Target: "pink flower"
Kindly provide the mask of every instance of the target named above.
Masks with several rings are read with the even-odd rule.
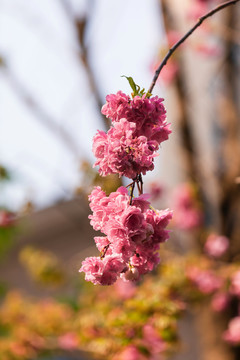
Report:
[[[102,113],[111,119],[114,126],[106,133],[99,131],[93,140],[93,152],[97,160],[93,166],[99,166],[99,173],[103,176],[114,173],[134,179],[138,174],[153,170],[154,166],[153,162],[160,144],[167,139],[171,132],[169,124],[166,123],[166,112],[161,99],[156,96],[149,99],[145,96],[135,96],[132,100],[126,95],[119,91],[116,95],[112,94],[106,97],[107,102],[102,109]]]
[[[145,358],[138,349],[133,345],[129,345],[122,351],[114,356],[112,360],[146,360],[146,356]]]
[[[202,221],[202,213],[199,207],[194,189],[190,184],[181,184],[176,189],[173,194],[173,201],[174,217],[173,219],[175,224],[179,229],[186,230],[191,230],[201,225]]]
[[[150,206],[150,202],[148,200],[150,196],[149,194],[143,194],[139,196],[138,197],[133,199],[132,205],[137,207],[141,209],[142,212],[146,212],[149,208]]]
[[[85,279],[94,283],[94,284],[109,285],[113,284],[120,276],[126,280],[137,281],[141,275],[153,270],[160,260],[158,252],[160,243],[167,240],[169,236],[169,232],[165,229],[169,222],[172,216],[172,212],[168,210],[160,211],[149,209],[148,195],[144,195],[134,198],[132,206],[130,200],[127,189],[120,187],[117,191],[112,193],[108,196],[102,191],[100,187],[95,187],[89,197],[90,204],[93,214],[89,216],[92,225],[95,229],[100,230],[107,236],[98,236],[94,238],[97,248],[101,252],[100,257],[90,257],[84,260],[80,271],[85,273]]]
[[[210,234],[212,235],[209,235],[206,242],[204,246],[204,249],[207,254],[217,258],[218,257],[222,256],[225,253],[229,246],[229,242],[228,238],[224,236],[220,236],[215,234]]]
[[[108,255],[101,259],[98,257],[91,257],[87,258],[83,261],[82,266],[78,272],[85,272],[85,280],[90,281],[95,284],[106,285],[111,285],[115,282],[126,265],[120,257],[112,255]]]
[[[223,334],[223,339],[228,342],[234,345],[235,345],[240,343],[240,316],[233,318],[229,323],[228,328]]]
[[[168,86],[171,84],[176,77],[179,71],[179,66],[176,60],[171,59],[168,64],[167,66],[164,66],[160,76],[159,80],[162,80],[165,85]]]
[[[222,292],[215,294],[212,299],[211,304],[212,309],[217,312],[220,312],[226,309],[229,304],[230,298],[229,294],[225,292]]]
[[[70,332],[58,337],[58,344],[61,349],[68,350],[72,350],[77,348],[78,344],[77,334],[73,333]]]
[[[90,257],[84,260],[79,271],[85,273],[85,279],[95,284],[112,285],[120,276],[128,280],[137,280],[141,274],[151,271],[159,263],[160,259],[157,253],[161,242],[167,241],[170,233],[165,229],[173,214],[167,210],[163,212],[153,211],[149,209],[148,195],[142,195],[137,198],[129,197],[127,190],[123,186],[108,196],[97,186],[89,196],[90,206],[92,213],[89,217],[91,224],[95,230],[99,230],[107,236],[95,236],[95,242],[101,257]],[[103,176],[110,174],[116,174],[133,179],[134,183],[140,180],[141,175],[154,169],[154,159],[161,143],[169,138],[170,126],[166,121],[166,111],[161,98],[148,96],[148,94],[131,98],[120,91],[115,94],[111,94],[106,97],[106,103],[102,108],[102,113],[112,120],[113,126],[111,126],[107,133],[100,131],[94,136],[92,149],[96,159],[94,166],[99,166],[99,173]]]
[[[102,107],[102,114],[113,121],[115,121],[121,118],[125,118],[129,109],[130,97],[118,90],[117,94],[113,94],[107,95],[106,99],[107,103]]]
[[[163,193],[163,189],[162,185],[161,185],[156,182],[152,182],[149,186],[149,192],[151,196],[152,201],[153,200],[156,200],[160,198]]]
[[[187,271],[187,276],[197,287],[200,291],[201,292],[205,294],[210,294],[219,289],[222,285],[222,279],[218,277],[214,274],[211,272],[207,270],[202,270],[196,267],[191,266]]]
[[[116,282],[115,284],[115,288],[119,296],[123,299],[128,299],[134,296],[136,292],[137,289],[135,284],[132,282],[127,281],[127,282],[122,280],[120,277]]]
[[[240,299],[240,270],[238,270],[238,271],[234,273],[232,277],[231,282],[230,290],[231,294],[238,296]]]
[[[135,281],[139,279],[140,275],[138,269],[135,267],[131,267],[133,268],[130,268],[125,272],[122,274],[122,279],[126,281]]]
[[[168,210],[160,210],[162,211],[156,210],[154,211],[150,209],[146,212],[146,219],[153,227],[153,231],[154,237],[153,235],[153,240],[157,242],[165,242],[169,237],[169,231],[165,229],[169,222],[172,218],[173,214],[173,212]]]
[[[107,237],[106,236],[102,237],[104,236],[100,236],[98,237],[94,237],[94,240],[98,249],[100,252],[106,247],[110,244],[110,243]]]
[[[195,46],[195,50],[200,53],[207,56],[216,56],[214,57],[220,56],[222,51],[220,47],[216,45],[212,45],[204,43],[201,43]]]
[[[167,32],[167,38],[169,46],[171,47],[182,38],[183,34],[181,32],[173,30],[171,30]]]
[[[106,142],[105,147],[106,151],[95,151],[102,147],[102,138],[97,135],[93,140],[93,152],[97,159],[94,166],[99,166],[99,171],[102,176],[114,173],[120,176],[125,176],[133,179],[140,173],[144,174],[148,171],[154,168],[153,160],[156,155],[157,157],[156,150],[158,150],[158,145],[157,141],[149,140],[144,136],[133,137],[133,133],[137,125],[132,122],[129,122],[125,119],[120,119],[119,123],[115,123],[115,126],[110,128],[110,129],[106,135]]]
[[[149,351],[153,354],[161,353],[161,352],[165,351],[167,347],[165,342],[163,340],[158,334],[152,325],[148,324],[145,324],[143,328],[143,338],[144,342],[149,349]]]
[[[203,15],[207,12],[207,6],[206,1],[193,1],[193,2],[190,8],[188,13],[188,17],[192,20],[196,20],[197,19]]]
[[[85,272],[85,280],[93,282],[95,284],[100,284],[104,268],[104,264],[102,260],[98,257],[87,257],[82,263],[82,265],[80,269],[79,268],[79,272]]]
[[[4,210],[0,210],[0,228],[5,228],[13,225],[14,221],[14,215],[8,211]]]

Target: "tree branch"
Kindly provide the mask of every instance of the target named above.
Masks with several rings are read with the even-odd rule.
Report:
[[[232,0],[223,3],[216,7],[212,10],[206,14],[199,18],[199,19],[195,25],[176,43],[171,47],[166,55],[157,69],[155,73],[151,84],[148,90],[149,93],[152,93],[152,91],[155,85],[160,73],[163,68],[167,63],[168,60],[178,47],[196,30],[205,20],[213,15],[219,11],[231,5],[233,5],[240,1],[240,0]]]

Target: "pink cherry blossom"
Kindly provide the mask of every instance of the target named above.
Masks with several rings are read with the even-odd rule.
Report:
[[[149,192],[152,200],[157,200],[162,196],[163,192],[163,186],[156,182],[153,182],[149,184]]]
[[[107,101],[105,105],[103,105],[102,110],[102,114],[107,115],[105,116],[113,121],[117,121],[118,119],[125,118],[130,107],[130,101],[131,101],[129,96],[118,90],[117,94],[113,94],[107,95],[106,100]]]
[[[112,255],[108,255],[102,259],[98,257],[89,257],[84,260],[80,269],[79,272],[85,272],[85,280],[93,282],[94,284],[107,285],[112,285],[117,279],[124,268],[125,264],[120,256]]]
[[[121,176],[125,176],[133,179],[140,173],[144,174],[148,171],[153,170],[154,166],[153,161],[157,154],[156,152],[159,146],[157,140],[148,140],[146,136],[132,136],[137,126],[133,122],[129,122],[123,118],[111,128],[104,136],[99,133],[93,138],[93,152],[97,159],[94,166],[99,166],[99,171],[102,176],[115,173]],[[102,142],[105,141],[105,150],[102,151]],[[154,136],[158,136],[159,131],[156,131]],[[98,151],[100,147],[101,151]]]
[[[236,271],[233,275],[231,279],[231,283],[230,290],[231,294],[235,295],[240,298],[240,270]]]
[[[97,247],[101,256],[85,258],[79,271],[85,273],[85,279],[95,284],[106,285],[112,285],[120,276],[127,281],[137,281],[141,275],[153,270],[160,260],[158,252],[161,243],[169,239],[169,231],[165,229],[172,216],[172,212],[168,210],[160,212],[150,209],[149,195],[142,193],[142,175],[154,169],[154,159],[161,143],[166,140],[171,132],[170,126],[166,121],[166,111],[163,105],[163,99],[156,97],[148,97],[147,95],[130,97],[120,91],[116,94],[106,96],[106,103],[102,109],[102,113],[112,120],[112,125],[107,133],[100,131],[94,136],[92,149],[96,159],[94,166],[99,166],[100,175],[116,174],[130,178],[138,185],[140,197],[134,197],[132,192],[130,197],[127,189],[123,187],[107,196],[100,187],[95,187],[89,197],[92,213],[89,217],[91,224],[95,230],[99,230],[106,236],[98,236],[94,238]]]
[[[228,328],[223,334],[223,339],[228,342],[234,345],[239,344],[240,344],[240,316],[234,318],[229,322],[228,327]]]
[[[75,333],[70,333],[70,332],[63,335],[59,336],[58,340],[58,344],[61,349],[67,350],[71,350],[76,349],[78,345],[78,341],[77,336]]]
[[[141,354],[141,352],[133,345],[129,345],[122,351],[114,356],[112,360],[147,360],[147,358]]]
[[[161,243],[165,241],[169,238],[169,232],[166,228],[172,216],[172,212],[168,210],[157,211],[149,208],[148,195],[141,195],[133,200],[130,206],[130,198],[127,189],[122,187],[108,196],[102,191],[100,187],[95,187],[89,197],[90,204],[93,214],[89,216],[94,229],[100,230],[107,236],[98,236],[94,238],[97,247],[100,252],[100,257],[91,257],[84,260],[80,271],[85,273],[85,279],[94,283],[94,284],[109,285],[113,284],[120,276],[124,279],[134,281],[138,280],[141,275],[153,270],[160,260],[158,252]]]
[[[150,324],[146,324],[143,328],[143,337],[145,345],[149,348],[150,353],[155,354],[161,353],[162,352],[166,350],[167,346],[167,345],[156,331],[152,325]]]
[[[102,113],[112,120],[113,125],[107,133],[100,131],[96,134],[93,140],[93,152],[97,160],[93,166],[99,166],[99,171],[102,176],[114,173],[134,179],[140,173],[144,174],[148,171],[153,170],[154,166],[153,162],[160,144],[167,139],[171,132],[170,125],[166,123],[166,111],[162,103],[163,99],[156,97],[148,98],[144,95],[141,97],[136,95],[132,100],[120,91],[116,95],[112,94],[107,96],[107,102],[102,109]]]
[[[128,299],[134,296],[136,292],[137,289],[135,284],[132,282],[128,281],[124,281],[120,278],[119,278],[114,285],[117,292],[120,297],[125,300],[126,299]]]
[[[214,295],[211,302],[211,306],[214,311],[219,312],[220,312],[226,309],[229,304],[230,300],[230,295],[226,292],[219,292]]]
[[[192,266],[187,269],[187,277],[196,285],[200,292],[204,293],[205,294],[210,294],[217,290],[221,287],[223,282],[221,278],[217,277],[215,274],[208,270],[204,270],[200,269],[197,267]]]
[[[174,221],[175,225],[180,229],[185,230],[192,230],[196,228],[201,225],[202,221],[202,213],[197,201],[194,189],[191,184],[182,184],[177,187],[173,193],[173,197]]]
[[[225,253],[229,246],[229,242],[228,238],[224,236],[220,236],[215,234],[210,234],[212,235],[209,235],[206,242],[204,246],[204,249],[207,254],[217,258],[221,256]]]
[[[0,228],[3,227],[1,228],[6,228],[12,226],[14,222],[14,215],[8,211],[4,210],[0,210]]]

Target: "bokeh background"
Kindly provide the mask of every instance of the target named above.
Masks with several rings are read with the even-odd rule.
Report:
[[[163,276],[156,272],[149,281],[161,299],[163,285],[168,306],[160,310],[152,305],[153,299],[147,298],[144,282],[133,289],[118,290],[120,294],[145,294],[148,310],[135,306],[134,321],[125,295],[118,295],[122,305],[112,298],[117,290],[87,286],[78,272],[82,258],[96,254],[94,233],[89,224],[87,195],[95,184],[100,184],[109,192],[128,180],[115,177],[101,179],[93,168],[94,158],[91,152],[92,138],[98,129],[107,130],[110,123],[100,114],[106,95],[121,90],[128,94],[132,91],[123,75],[132,76],[136,83],[147,89],[150,85],[155,70],[168,50],[201,16],[221,2],[197,0],[132,0],[125,3],[117,0],[56,0],[52,1],[0,0],[0,7],[0,228],[2,323],[0,318],[0,351],[4,360],[63,359],[79,359],[91,357],[117,360],[158,359],[238,359],[240,338],[236,341],[223,342],[222,336],[230,319],[238,316],[238,297],[235,293],[226,312],[216,319],[209,306],[209,295],[215,294],[213,289],[204,299],[187,295],[181,301],[188,299],[184,314],[178,302],[170,315],[169,306],[174,297],[169,291],[174,277],[181,270],[177,265],[168,284],[161,285],[157,280]],[[165,249],[167,261],[180,256],[185,261],[191,251],[196,255],[195,262],[221,274],[228,271],[229,280],[238,269],[240,246],[240,70],[240,5],[236,4],[215,15],[204,23],[175,53],[162,72],[153,93],[164,98],[168,117],[173,132],[168,141],[164,142],[155,163],[155,170],[144,177],[144,187],[151,195],[153,204],[158,208],[170,207],[176,210],[171,239]],[[205,241],[210,234],[227,237],[230,245],[222,261],[205,264],[206,259],[202,255]],[[43,302],[49,304],[42,325],[35,312],[44,312]],[[101,325],[93,323],[93,317],[106,318],[108,331]],[[126,327],[134,322],[140,327],[134,336]],[[185,294],[188,285],[181,279],[176,287]],[[73,320],[88,313],[83,323],[72,326]],[[108,308],[99,307],[105,294],[109,301]],[[63,303],[77,313],[66,316],[69,309],[61,308]],[[126,313],[125,321],[111,322],[114,316],[121,318]],[[170,318],[164,320],[159,316],[165,312]],[[114,332],[115,327],[123,330],[120,335]],[[176,342],[178,332],[182,345]],[[155,337],[156,342],[152,344],[149,339]],[[86,323],[92,324],[91,329],[86,328]],[[21,314],[16,311],[21,308],[25,310]],[[152,320],[159,317],[158,325]],[[167,352],[163,340],[169,345]],[[150,348],[158,349],[151,354]]]

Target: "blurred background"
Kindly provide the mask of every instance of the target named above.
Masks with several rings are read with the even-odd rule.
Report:
[[[132,93],[129,84],[121,75],[132,76],[137,84],[148,89],[156,69],[169,48],[205,13],[221,2],[212,0],[132,0],[125,3],[115,0],[56,0],[52,1],[0,0],[0,256],[0,291],[2,295],[0,314],[0,350],[3,360],[68,359],[102,358],[116,360],[179,359],[239,359],[240,331],[230,332],[221,340],[232,318],[239,318],[238,307],[240,292],[233,290],[235,275],[239,267],[240,241],[240,28],[240,4],[230,7],[210,18],[176,51],[162,71],[153,93],[164,98],[168,118],[173,132],[167,142],[163,144],[155,163],[155,170],[144,177],[144,190],[150,193],[155,208],[172,208],[175,212],[169,244],[164,248],[163,261],[170,266],[155,273],[144,282],[127,287],[121,283],[108,289],[86,284],[78,273],[83,257],[97,254],[93,239],[95,235],[88,221],[89,210],[87,196],[94,185],[100,184],[108,193],[128,181],[112,176],[101,179],[92,165],[95,161],[91,151],[93,137],[98,129],[107,130],[110,123],[100,114],[106,95],[121,90],[127,94]],[[222,279],[222,285],[207,291],[199,286],[199,282],[187,275],[194,264]],[[225,237],[229,245],[221,261],[203,251],[208,236]],[[226,306],[221,308],[216,318],[209,304],[220,291],[225,294]],[[212,283],[204,272],[204,283]],[[169,280],[162,283],[163,276]],[[161,301],[163,308],[156,306]]]

